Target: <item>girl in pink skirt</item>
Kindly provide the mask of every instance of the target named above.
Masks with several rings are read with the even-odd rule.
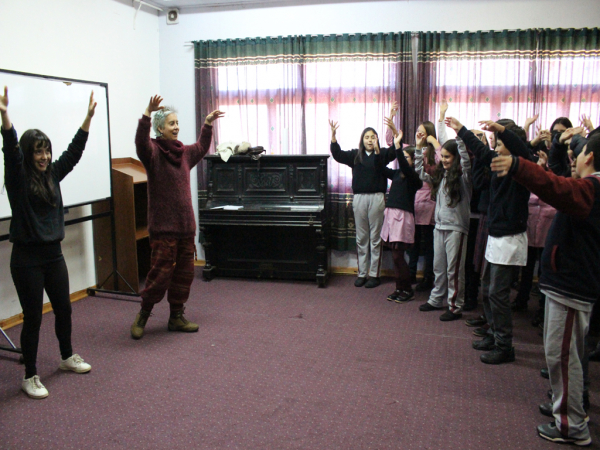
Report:
[[[404,256],[404,252],[411,247],[414,242],[415,227],[414,212],[415,194],[422,187],[423,183],[413,168],[415,147],[409,147],[401,148],[402,132],[395,132],[394,142],[396,155],[399,166],[399,170],[393,170],[387,167],[381,157],[377,154],[376,165],[392,183],[389,193],[384,214],[384,220],[381,233],[381,238],[385,246],[391,248],[395,268],[396,288],[394,292],[389,295],[386,299],[400,303],[404,303],[414,298],[414,292],[411,287],[411,279],[408,265]],[[386,119],[388,126],[395,131],[393,124],[390,119]]]

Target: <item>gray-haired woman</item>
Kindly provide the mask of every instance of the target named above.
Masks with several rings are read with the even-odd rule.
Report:
[[[212,123],[225,114],[221,111],[215,110],[207,116],[198,141],[191,145],[185,145],[178,140],[179,126],[177,114],[173,108],[160,106],[163,99],[159,96],[153,96],[139,122],[135,140],[137,154],[146,169],[148,178],[148,227],[151,249],[151,267],[146,279],[145,289],[140,293],[142,300],[141,309],[131,327],[131,334],[134,339],[141,339],[146,324],[154,305],[161,301],[167,291],[167,297],[170,307],[169,331],[195,332],[199,329],[197,324],[188,321],[184,316],[184,306],[189,296],[190,287],[194,276],[194,260],[196,223],[192,205],[190,185],[190,171],[206,154],[211,144],[212,136]],[[158,137],[154,139],[150,138],[150,115],[155,112],[153,126]]]

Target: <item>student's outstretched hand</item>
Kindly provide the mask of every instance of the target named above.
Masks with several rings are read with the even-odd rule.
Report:
[[[538,153],[538,160],[537,164],[541,166],[546,169],[547,167],[548,157],[547,153],[541,150],[539,150]]]
[[[94,101],[93,91],[92,91],[90,96],[87,114],[81,127],[83,131],[89,132],[92,117],[93,117],[95,113],[95,109],[98,103]]]
[[[585,127],[589,133],[595,129],[589,117],[584,114],[581,115],[580,122],[581,126]]]
[[[376,139],[373,144],[374,152],[377,155],[381,154],[380,153],[380,149],[378,144],[378,140]]]
[[[512,155],[507,155],[503,156],[499,156],[494,158],[491,163],[491,171],[496,172],[498,177],[502,177],[508,174],[511,168],[514,163],[514,159]]]
[[[225,112],[223,112],[219,110],[216,110],[207,115],[207,116],[205,120],[205,124],[208,125],[212,125],[213,122],[218,119],[224,116]]]
[[[92,90],[89,101],[87,116],[91,117],[90,118],[94,116],[95,112],[95,109],[97,105],[97,102],[94,101],[94,94],[93,90]]]
[[[329,122],[331,129],[331,142],[336,142],[336,132],[339,127],[339,126],[338,122],[334,122],[333,120],[329,120]]]
[[[415,141],[416,139],[416,147],[419,149],[423,148],[426,144],[427,140],[427,136],[424,133],[418,132],[417,131]]]
[[[441,103],[440,104],[440,113],[439,120],[440,122],[444,121],[446,113],[448,109],[448,104],[446,100],[447,99],[442,99]]]
[[[394,144],[396,149],[400,149],[401,143],[403,137],[403,133],[400,129],[394,137]]]
[[[483,120],[485,121],[480,121],[478,122],[482,127],[483,130],[493,132],[501,132],[505,131],[505,127],[493,121],[489,120]]]
[[[7,88],[5,85],[4,90],[4,95],[0,95],[0,112],[2,127],[3,129],[7,130],[11,129],[12,125],[8,115],[8,102],[9,104],[8,97]]]
[[[445,124],[457,132],[461,129],[462,129],[463,125],[456,118],[452,117],[447,117],[445,120]]]
[[[9,100],[8,102],[7,86],[5,86],[4,89],[4,95],[0,95],[0,113],[6,113],[7,111]]]
[[[393,101],[391,106],[389,119],[393,119],[394,118],[398,111],[398,103],[397,101]]]
[[[390,127],[391,132],[395,138],[398,133],[398,131],[396,127],[391,118],[384,118],[384,122],[389,129]]]
[[[151,97],[148,105],[144,114],[149,117],[150,117],[151,113],[155,111],[157,111],[164,108],[163,106],[160,106],[161,101],[162,103],[163,98],[157,95]]]
[[[539,113],[534,116],[525,120],[524,127],[523,127],[526,132],[528,132],[529,127],[534,123],[536,122],[539,117]]]
[[[577,127],[575,128],[570,128],[564,131],[561,135],[559,139],[560,143],[565,143],[569,140],[575,135],[577,134],[581,134],[585,131],[583,127]]]

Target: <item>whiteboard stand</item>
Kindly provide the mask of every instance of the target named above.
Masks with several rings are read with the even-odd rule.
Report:
[[[21,348],[16,347],[9,337],[8,336],[0,326],[0,331],[1,333],[8,342],[10,345],[10,347],[5,345],[0,345],[0,350],[2,350],[20,354],[22,354],[22,352]]]
[[[117,266],[116,232],[114,205],[113,197],[111,197],[110,202],[111,234],[112,248],[112,258],[113,270],[97,288],[88,288],[86,293],[90,296],[94,296],[98,293],[127,296],[132,297],[139,297],[139,293],[135,290],[119,272]],[[114,276],[115,284],[115,290],[102,289],[102,287]],[[119,280],[122,280],[127,286],[130,292],[120,291],[119,288]],[[139,300],[117,299],[125,301],[142,302]]]

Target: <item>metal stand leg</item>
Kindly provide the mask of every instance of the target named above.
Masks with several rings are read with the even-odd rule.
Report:
[[[16,353],[22,354],[22,350],[14,345],[10,338],[6,334],[2,328],[0,326],[0,331],[4,337],[8,342],[10,345],[10,347],[4,345],[0,345],[0,350],[3,350],[11,352]]]

